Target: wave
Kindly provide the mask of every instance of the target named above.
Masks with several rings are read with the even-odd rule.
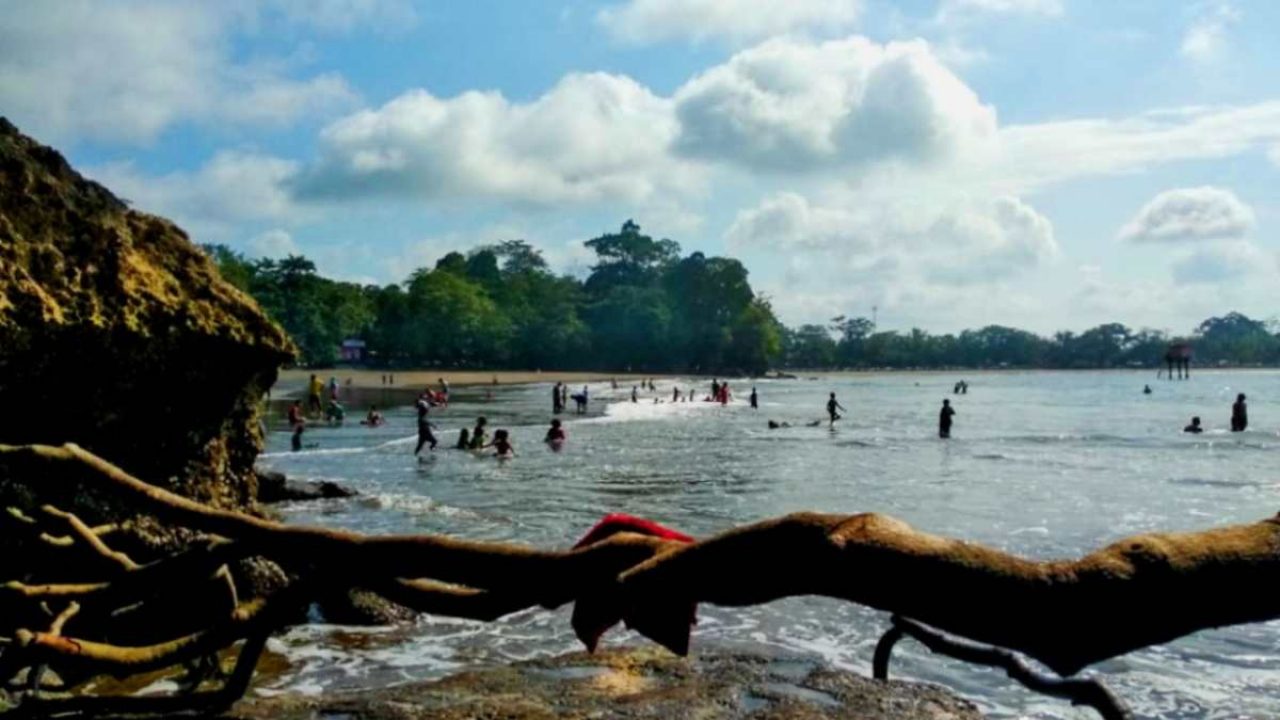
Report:
[[[399,511],[414,515],[432,514],[441,515],[446,517],[479,518],[479,514],[471,510],[444,504],[428,496],[406,494],[385,493],[379,494],[355,496],[354,500],[357,505],[370,509]]]

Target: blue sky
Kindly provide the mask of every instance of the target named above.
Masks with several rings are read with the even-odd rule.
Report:
[[[650,233],[678,240],[685,249],[739,256],[789,324],[878,311],[882,327],[944,331],[1001,322],[1046,332],[1112,321],[1184,332],[1206,316],[1233,310],[1271,319],[1280,298],[1280,100],[1280,2],[1235,0],[1088,2],[1080,0],[477,0],[463,3],[391,0],[9,1],[0,15],[0,112],[142,209],[174,218],[200,241],[225,243],[252,255],[307,254],[327,275],[368,282],[395,282],[448,251],[509,238],[527,238],[562,271],[583,272],[591,262],[581,243],[634,217]]]

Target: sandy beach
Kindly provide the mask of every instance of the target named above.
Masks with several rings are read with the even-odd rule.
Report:
[[[364,389],[396,388],[418,390],[428,385],[436,387],[442,377],[453,387],[482,386],[564,382],[571,384],[608,381],[616,378],[620,385],[646,378],[661,379],[663,376],[632,373],[616,373],[579,371],[463,370],[434,369],[393,371],[337,368],[339,369],[289,369],[280,372],[277,387],[286,390],[303,387],[313,372],[326,382],[331,377],[336,377],[341,385]],[[390,374],[395,382],[389,386],[383,384],[383,377]]]

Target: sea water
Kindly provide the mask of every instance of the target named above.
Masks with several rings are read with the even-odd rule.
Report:
[[[631,403],[631,388],[592,383],[590,415],[563,414],[569,441],[560,453],[541,444],[551,413],[549,384],[456,391],[451,407],[431,413],[442,445],[423,460],[414,459],[415,418],[407,403],[386,410],[387,424],[373,429],[357,424],[365,408],[351,406],[343,428],[312,427],[305,438],[314,448],[291,454],[287,430],[272,431],[262,464],[295,478],[332,479],[360,491],[356,498],[284,506],[286,520],[377,533],[431,533],[566,549],[607,512],[627,512],[703,537],[737,525],[796,511],[889,513],[929,532],[976,541],[1032,558],[1073,558],[1135,532],[1191,530],[1258,520],[1280,511],[1280,372],[1198,371],[1190,381],[1157,380],[1152,372],[1048,372],[860,374],[789,380],[730,380],[735,399],[727,407],[703,401],[711,379],[666,379]],[[370,630],[317,625],[298,628],[271,645],[292,659],[290,671],[267,682],[260,692],[357,688],[435,677],[457,669],[561,653],[578,647],[568,623],[569,608],[524,610],[490,624],[428,615],[411,627]],[[1211,630],[1091,667],[1143,716],[1185,718],[1280,715],[1280,622]],[[749,608],[701,606],[692,646],[813,653],[836,665],[868,674],[874,644],[887,625],[886,614],[833,599],[800,597]],[[1076,718],[1090,713],[1028,692],[996,671],[954,662],[904,640],[896,651],[891,675],[941,683],[975,701],[995,717]],[[508,462],[448,449],[479,414],[511,432],[518,456]],[[1249,394],[1250,428],[1244,433],[1225,432],[1236,393]],[[952,439],[937,438],[938,409],[945,397],[957,408]],[[829,391],[848,411],[832,428],[822,421]],[[698,402],[670,403],[672,385],[697,391]],[[617,628],[604,639],[606,645],[646,641]],[[1197,436],[1181,432],[1193,414],[1201,416],[1207,431]],[[753,411],[745,401],[754,383],[761,405]],[[959,379],[969,381],[968,394],[952,394]],[[939,597],[967,589],[939,586]],[[791,424],[771,431],[768,420]]]

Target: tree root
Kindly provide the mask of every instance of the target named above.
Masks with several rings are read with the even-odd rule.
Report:
[[[1275,519],[1194,533],[1145,535],[1125,539],[1074,561],[1035,562],[976,544],[926,534],[887,516],[800,513],[737,528],[700,542],[660,538],[642,531],[622,531],[570,550],[554,551],[428,535],[368,536],[333,529],[291,526],[203,505],[148,484],[76,446],[0,446],[0,476],[39,476],[43,482],[70,482],[115,495],[171,524],[230,539],[145,565],[125,561],[79,518],[65,517],[75,535],[117,566],[107,582],[50,584],[12,582],[0,587],[0,599],[75,601],[87,607],[76,627],[93,630],[94,621],[156,595],[159,588],[230,577],[219,569],[235,559],[257,554],[275,560],[304,579],[277,596],[240,602],[234,583],[225,583],[234,611],[188,634],[157,643],[119,646],[82,632],[80,640],[22,629],[0,657],[0,680],[42,663],[83,673],[129,674],[185,663],[192,664],[193,690],[205,680],[199,665],[214,653],[247,638],[231,680],[209,698],[219,701],[252,675],[253,643],[284,624],[317,591],[363,587],[422,612],[489,620],[529,607],[555,607],[574,601],[573,628],[591,650],[604,632],[621,621],[679,654],[687,653],[696,604],[754,605],[794,595],[824,595],[895,613],[895,622],[876,653],[876,675],[885,675],[893,643],[906,634],[941,652],[1002,668],[1029,687],[1083,701],[1112,718],[1124,708],[1096,681],[1052,679],[1034,672],[1011,652],[1020,652],[1066,677],[1096,662],[1203,629],[1280,618],[1280,602],[1270,590],[1280,572],[1280,523]],[[138,698],[67,698],[61,708],[171,707]],[[20,509],[8,513],[19,524],[34,524]],[[939,633],[962,637],[991,647],[958,642]]]
[[[932,652],[968,662],[1003,669],[1009,677],[1034,692],[1068,700],[1074,705],[1090,707],[1098,712],[1104,720],[1133,720],[1132,711],[1097,678],[1059,678],[1040,673],[1016,655],[1006,650],[977,644],[945,635],[918,623],[895,615],[891,619],[891,628],[882,636],[875,649],[872,675],[878,680],[887,680],[890,656],[897,642],[904,636],[910,636],[923,644]]]

